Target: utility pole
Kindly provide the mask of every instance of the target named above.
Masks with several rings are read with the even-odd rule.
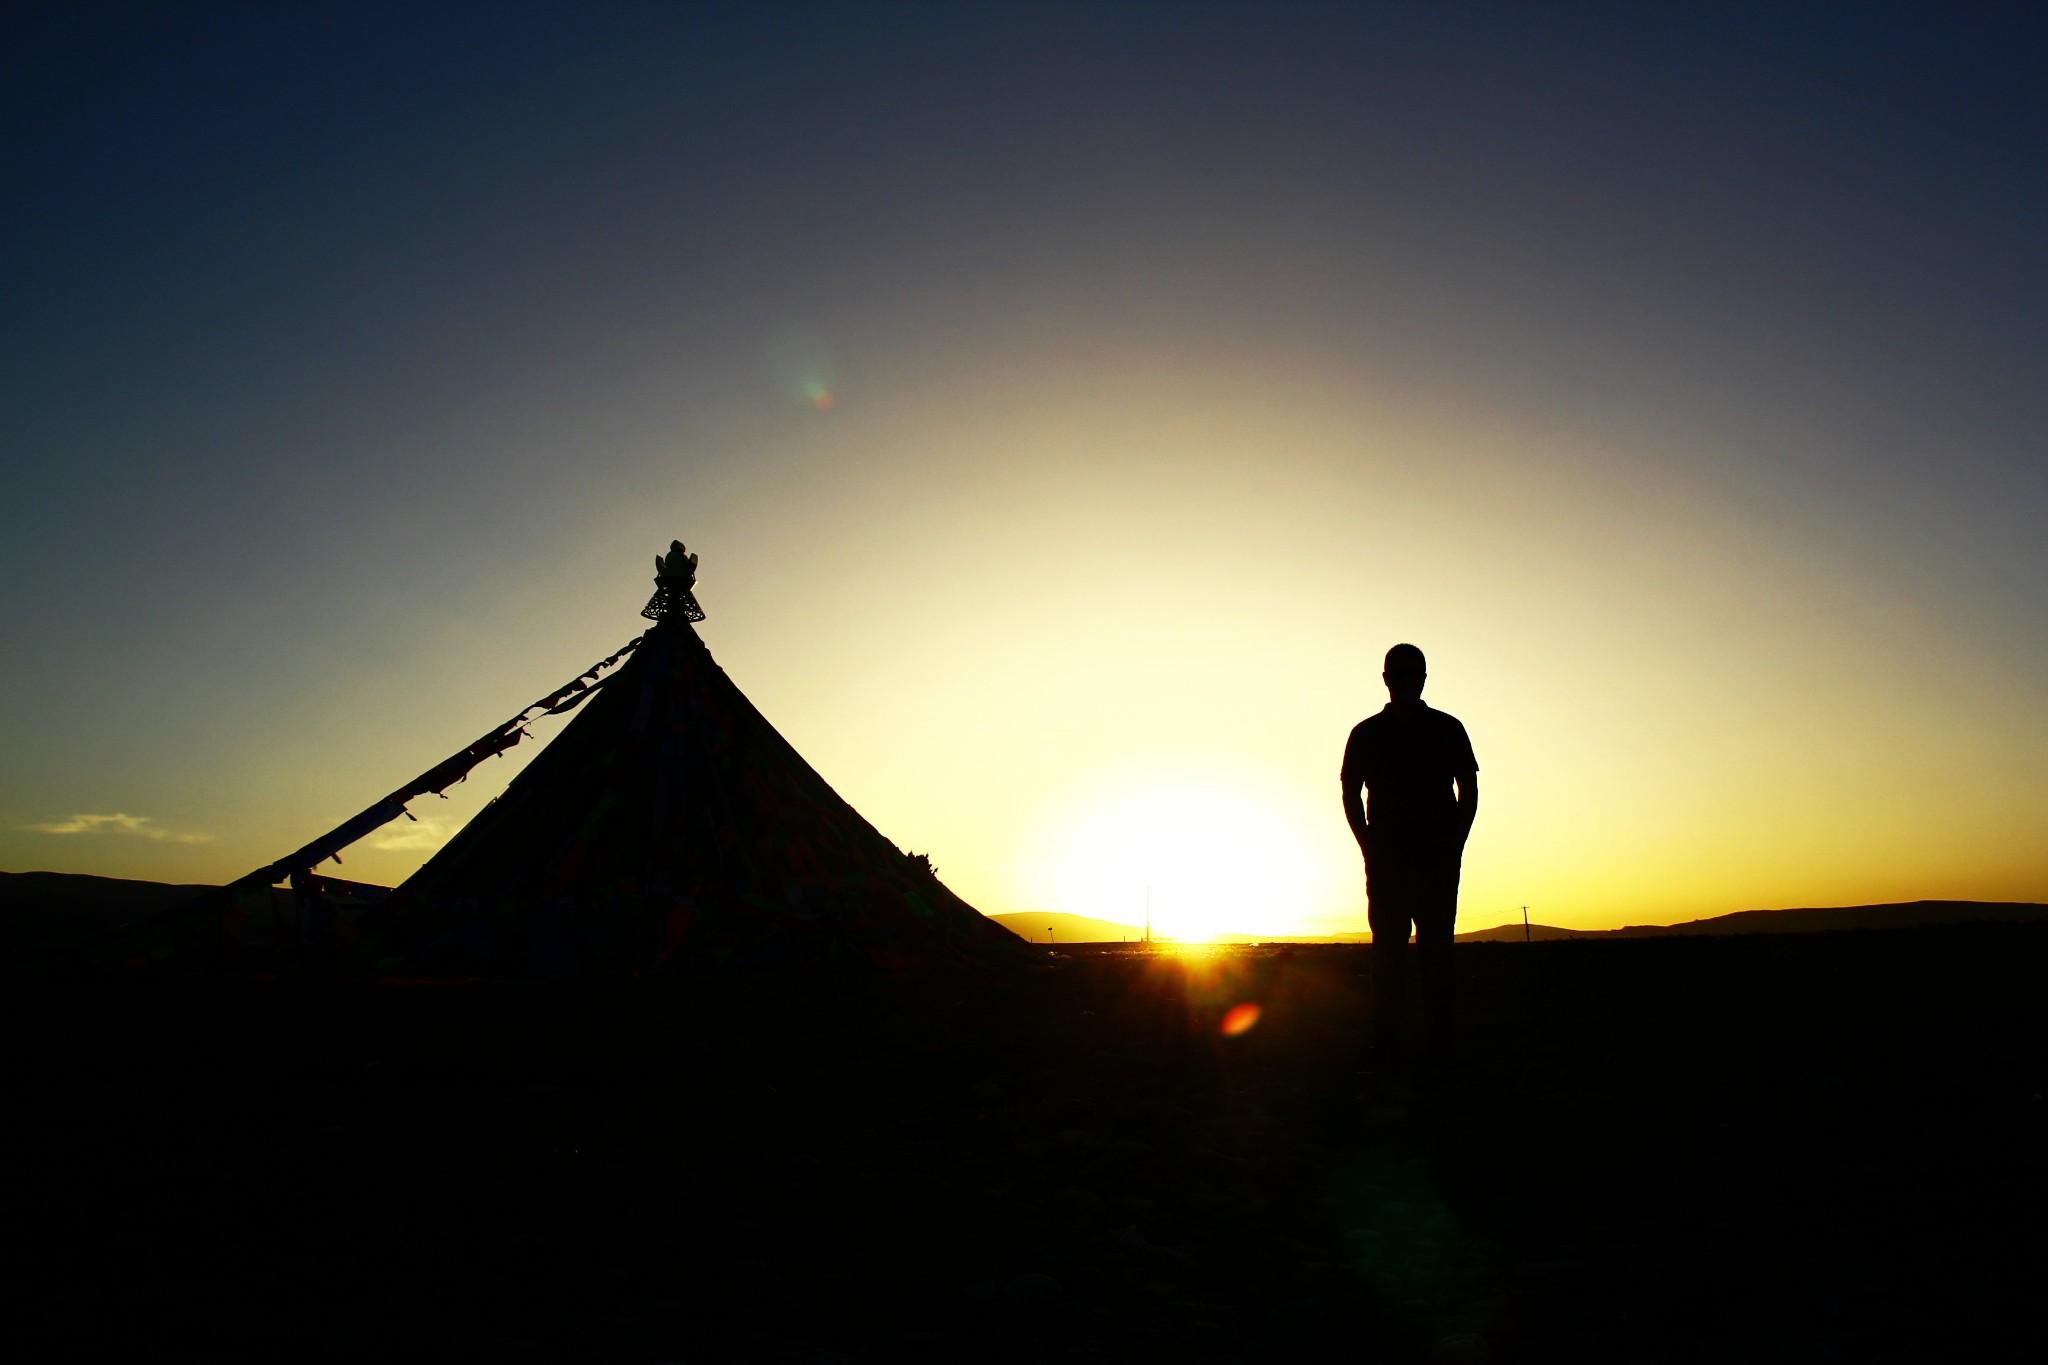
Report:
[[[1532,942],[1530,926],[1528,916],[1528,911],[1529,907],[1526,904],[1521,907],[1523,914],[1525,926],[1525,943]]]
[[[1148,945],[1152,941],[1151,922],[1151,886],[1147,884],[1145,894],[1145,941]]]

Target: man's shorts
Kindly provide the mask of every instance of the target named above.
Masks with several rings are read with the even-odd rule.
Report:
[[[1433,851],[1425,855],[1380,853],[1367,861],[1368,919],[1375,940],[1407,941],[1411,924],[1419,941],[1448,940],[1453,936],[1462,858]]]

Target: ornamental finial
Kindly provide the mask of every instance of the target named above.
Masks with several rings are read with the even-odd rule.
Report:
[[[656,590],[641,613],[645,618],[658,621],[679,612],[688,623],[705,620],[705,614],[693,595],[698,559],[696,554],[687,552],[681,541],[673,541],[667,556],[656,555]]]

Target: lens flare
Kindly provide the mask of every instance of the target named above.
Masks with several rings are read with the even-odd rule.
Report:
[[[1227,1011],[1222,1019],[1219,1031],[1223,1036],[1232,1037],[1242,1036],[1257,1024],[1261,1016],[1261,1007],[1255,1003],[1246,1002],[1237,1004]]]
[[[781,327],[769,340],[766,357],[777,386],[792,400],[826,412],[836,404],[836,366],[835,349],[817,329],[802,325]]]

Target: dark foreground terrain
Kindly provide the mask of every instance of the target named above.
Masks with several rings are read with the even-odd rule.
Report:
[[[1026,972],[781,983],[702,991],[12,982],[8,999],[0,1321],[14,1359],[656,1361],[1992,1361],[2048,1358],[2041,1274],[2048,1265],[2048,928],[1986,926],[1864,934],[1461,946],[1468,1064],[1452,1076],[1363,1069],[1355,1055],[1371,949],[1333,945],[1193,958],[1085,951]],[[1248,1000],[1264,1014],[1242,1037],[1218,1035],[1223,1011]]]

